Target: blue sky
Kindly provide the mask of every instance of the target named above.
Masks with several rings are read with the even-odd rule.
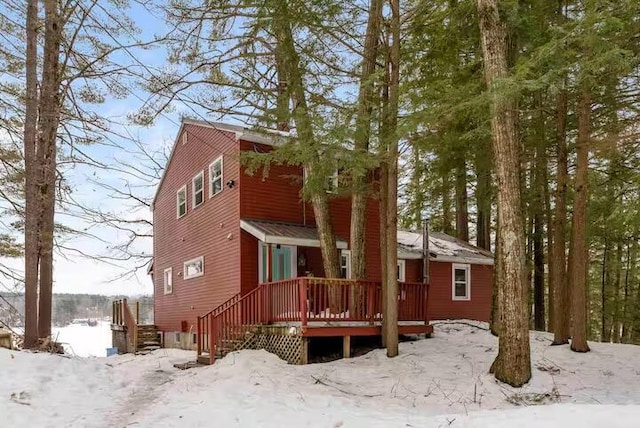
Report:
[[[124,261],[109,261],[107,257],[114,254],[110,248],[127,241],[127,234],[112,228],[104,227],[61,211],[57,215],[57,221],[76,229],[89,229],[95,237],[64,237],[59,240],[63,245],[104,260],[100,262],[78,255],[77,251],[63,251],[55,256],[54,279],[54,293],[71,293],[122,294],[135,295],[152,293],[152,284],[144,269],[138,269],[133,276],[118,278],[134,268],[135,263]],[[117,188],[133,187],[144,183],[128,175],[102,170],[86,165],[76,165],[65,170],[65,179],[73,191],[73,197],[82,205],[121,215],[127,218],[142,218],[150,220],[153,214],[146,208],[139,208],[135,202],[110,198],[105,189],[95,183],[104,183]],[[186,110],[178,105],[171,113],[162,113],[150,127],[130,125],[113,125],[112,130],[118,133],[127,133],[137,139],[151,152],[166,150],[172,143],[179,126],[180,114]],[[106,102],[92,107],[99,115],[123,124],[127,123],[127,116],[137,110],[148,96],[144,91],[137,89],[125,99],[107,98]],[[110,136],[112,140],[119,145],[121,149],[99,144],[82,148],[89,156],[104,164],[116,166],[120,160],[132,161],[129,149],[134,150],[133,143],[126,139]],[[134,21],[142,32],[136,37],[140,40],[150,40],[157,35],[161,35],[166,28],[162,20],[135,2],[127,15]],[[166,51],[159,46],[153,49],[137,49],[132,51],[135,59],[123,52],[112,58],[120,63],[139,66],[138,61],[151,69],[162,67],[166,62]],[[152,239],[145,239],[135,243],[136,251],[152,254]],[[22,272],[23,259],[2,259],[1,263]],[[151,197],[155,189],[135,190],[142,197]],[[1,278],[0,291],[12,285]]]

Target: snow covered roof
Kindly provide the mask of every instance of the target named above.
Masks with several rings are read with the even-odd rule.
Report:
[[[493,253],[446,234],[438,232],[429,232],[429,246],[430,260],[435,261],[456,262],[476,264],[493,265]],[[397,238],[398,240],[398,257],[401,259],[422,259],[422,233],[403,230],[398,230]]]

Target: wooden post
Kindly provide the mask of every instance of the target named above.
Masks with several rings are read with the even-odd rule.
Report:
[[[197,320],[197,326],[196,330],[197,338],[197,356],[201,356],[202,347],[202,343],[201,345],[202,340],[201,319],[198,315]]]
[[[215,352],[216,354],[214,335],[214,329],[215,325],[214,321],[214,317],[213,315],[209,315],[209,338],[208,336],[209,344],[209,364],[213,364],[215,360]]]
[[[301,338],[302,342],[300,360],[300,364],[304,365],[308,364],[308,339],[307,337],[303,337]]]
[[[344,336],[343,339],[343,358],[350,358],[351,356],[350,336]]]
[[[369,316],[369,324],[372,325],[374,324],[375,314],[375,305],[374,305],[376,293],[377,283],[369,281],[368,283],[367,302],[367,309]]]
[[[423,301],[424,309],[424,320],[426,325],[430,324],[429,323],[428,305],[429,299],[429,284],[425,284],[424,287],[423,294],[424,292],[424,303]]]
[[[136,324],[138,324],[140,323],[139,319],[140,309],[140,302],[138,301],[136,301]]]
[[[115,312],[116,302],[114,301],[112,301],[112,324],[114,324],[116,323],[115,318]]]
[[[272,282],[272,244],[268,243],[270,244],[267,244],[267,267],[266,265],[267,273],[267,282]]]
[[[308,278],[298,278],[299,286],[299,295],[300,309],[301,323],[302,331],[304,332],[307,326],[307,315],[308,317],[307,301],[306,297],[307,297],[308,282]]]
[[[423,259],[423,284],[429,284],[430,280],[429,251],[429,218],[424,218],[423,221],[423,255],[422,253]]]

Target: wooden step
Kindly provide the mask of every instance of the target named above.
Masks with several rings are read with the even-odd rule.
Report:
[[[204,354],[197,357],[197,362],[200,364],[206,365],[210,365],[209,356],[208,354]]]

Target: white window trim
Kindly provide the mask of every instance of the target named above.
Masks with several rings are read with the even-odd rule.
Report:
[[[401,282],[406,282],[406,260],[402,259],[398,259],[397,261],[398,271],[398,281]]]
[[[336,169],[331,175],[329,178],[332,188],[326,190],[326,193],[333,194],[337,194],[339,190],[339,170]]]
[[[471,264],[457,264],[453,263],[452,266],[452,285],[451,283],[452,291],[452,300],[457,301],[471,301]],[[455,270],[457,269],[466,271],[466,297],[460,297],[455,295]]]
[[[205,200],[204,185],[205,184],[204,179],[204,171],[200,171],[197,175],[193,177],[192,182],[192,208],[194,209],[198,207],[203,204],[204,204]],[[196,179],[200,178],[201,177],[202,179],[202,190],[201,188],[202,196],[202,201],[200,204],[196,205],[196,192],[195,183]]]
[[[262,257],[262,248],[268,247],[267,244],[261,241],[258,241],[258,284],[262,283],[264,268]],[[297,277],[297,246],[289,245],[281,245],[281,247],[289,247],[291,250],[291,261],[293,279]],[[271,244],[272,246],[279,244]]]
[[[224,190],[224,171],[223,156],[221,155],[212,162],[209,166],[209,199],[216,195],[220,193]],[[220,180],[221,184],[220,189],[217,193],[213,193],[213,182],[214,182],[212,174],[212,168],[214,164],[220,161]]]
[[[173,284],[172,267],[164,269],[163,274],[163,279],[164,293],[165,295],[170,294],[172,294],[173,290]],[[168,282],[167,279],[167,273],[168,275]]]
[[[188,208],[187,187],[188,186],[184,185],[176,192],[176,215],[178,219],[183,217],[187,214]],[[180,200],[179,196],[181,192],[184,192],[184,198],[185,210],[184,214],[180,215]]]
[[[185,280],[188,279],[196,278],[204,275],[204,268],[205,270],[204,262],[204,258],[205,257],[201,256],[184,262],[183,265],[183,277]],[[201,272],[198,273],[193,275],[187,275],[187,265],[195,262],[199,262],[202,264],[202,268]]]
[[[341,250],[341,256],[343,255],[347,256],[347,261],[346,269],[347,271],[345,280],[346,279],[351,279],[352,277],[351,253],[351,251],[349,250]],[[342,269],[342,258],[340,261],[340,269]]]

